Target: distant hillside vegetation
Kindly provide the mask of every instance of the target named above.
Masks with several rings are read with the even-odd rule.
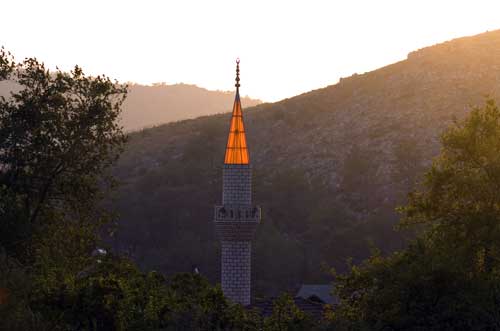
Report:
[[[301,283],[321,283],[329,280],[321,265],[334,266],[342,271],[349,256],[358,261],[367,256],[372,243],[386,251],[394,250],[404,244],[404,235],[393,230],[398,218],[394,208],[405,202],[405,198],[440,149],[439,135],[454,119],[463,117],[469,109],[468,105],[481,104],[485,95],[498,98],[500,86],[500,30],[458,39],[411,52],[406,60],[363,74],[355,74],[333,85],[272,104],[265,104],[244,110],[251,160],[254,170],[254,201],[263,207],[263,222],[254,245],[253,269],[257,295],[269,294],[284,289],[294,289]],[[195,265],[214,282],[218,280],[218,244],[213,233],[212,206],[221,201],[221,168],[229,121],[229,113],[168,124],[133,134],[115,172],[124,184],[112,203],[120,215],[121,220],[112,242],[116,249],[128,252],[145,268],[158,270],[167,273],[190,270]],[[233,95],[228,93],[225,108],[230,109]]]
[[[176,121],[194,118],[201,116],[226,112],[231,110],[234,96],[232,92],[224,91],[212,91],[192,85],[184,84],[167,85],[162,83],[149,86],[134,84],[129,85],[129,92],[126,100],[123,106],[123,112],[121,116],[121,123],[126,131],[133,131],[154,126]],[[6,81],[0,82],[0,96],[8,96],[9,92],[15,88],[13,84]],[[249,107],[261,104],[260,100],[243,97],[241,99],[243,107]]]
[[[127,131],[140,129],[170,122],[193,118],[201,116],[226,112],[231,109],[233,94],[230,92],[216,91],[212,91],[192,85],[182,84],[171,85],[161,84],[156,84],[148,86],[133,84],[130,88],[128,96],[124,104],[124,110],[122,116],[122,124]],[[243,97],[242,102],[243,106],[250,107],[261,103],[261,100],[252,99],[248,97]]]

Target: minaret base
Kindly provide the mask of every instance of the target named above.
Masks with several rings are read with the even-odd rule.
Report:
[[[239,303],[245,306],[250,304],[251,292],[251,241],[221,241],[221,284],[224,295],[233,303]]]
[[[215,233],[221,244],[221,284],[224,295],[232,302],[248,306],[251,302],[251,242],[254,238],[259,223],[261,218],[261,211],[259,207],[223,206],[216,206],[214,212]]]

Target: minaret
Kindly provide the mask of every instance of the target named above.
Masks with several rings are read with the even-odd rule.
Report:
[[[223,169],[223,183],[222,206],[215,206],[215,226],[216,234],[221,243],[221,282],[223,293],[230,301],[244,305],[250,304],[251,300],[251,243],[260,220],[260,208],[252,205],[251,168],[249,154],[246,141],[242,110],[239,93],[239,59],[237,59],[236,76],[236,92],[231,119]]]

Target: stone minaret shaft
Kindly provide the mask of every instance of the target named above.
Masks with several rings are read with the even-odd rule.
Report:
[[[224,294],[230,301],[246,305],[251,303],[251,243],[260,220],[260,208],[252,206],[251,168],[246,140],[239,94],[239,60],[237,60],[236,93],[227,145],[223,170],[223,189],[222,206],[215,206],[215,224],[216,234],[221,243],[221,283]]]

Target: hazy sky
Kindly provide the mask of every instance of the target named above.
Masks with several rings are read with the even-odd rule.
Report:
[[[268,101],[274,101],[335,83],[342,77],[371,70],[404,59],[409,51],[450,39],[500,28],[500,1],[423,0],[413,1],[400,0],[288,1],[256,0],[240,1],[136,0],[132,1],[86,0],[41,1],[0,0],[0,44],[15,54],[17,60],[33,55],[51,67],[57,66],[66,70],[78,63],[89,74],[104,73],[121,81],[132,81],[146,84],[157,82],[194,84],[211,89],[234,90],[234,63],[236,56],[241,58],[241,93]]]

